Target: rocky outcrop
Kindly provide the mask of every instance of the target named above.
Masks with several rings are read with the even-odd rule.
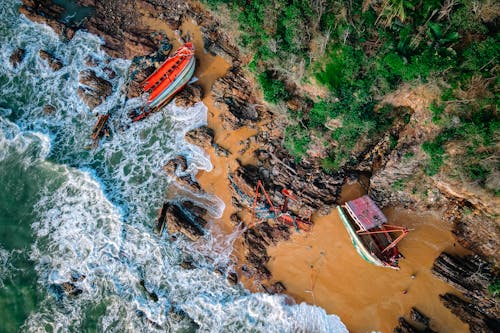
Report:
[[[274,203],[282,203],[284,198],[281,192],[282,189],[287,189],[295,193],[300,193],[300,198],[296,201],[291,201],[289,205],[290,210],[297,214],[306,211],[317,211],[323,214],[327,214],[331,206],[336,203],[340,195],[341,188],[344,182],[344,175],[340,173],[331,175],[319,171],[321,167],[304,160],[298,163],[281,147],[268,146],[264,146],[257,151],[260,157],[268,156],[268,158],[261,160],[258,166],[246,165],[241,166],[235,173],[234,178],[249,196],[253,196],[252,191],[247,190],[255,188],[260,178]],[[236,195],[241,204],[244,205],[244,199],[240,198]]]
[[[473,304],[470,303],[453,294],[447,293],[448,294],[441,295],[440,298],[446,307],[450,309],[456,316],[469,325],[471,333],[494,333],[500,331],[500,324],[499,317],[490,317],[486,315]]]
[[[451,285],[459,291],[465,296],[466,300],[460,298],[451,294],[446,294],[440,297],[445,305],[463,321],[469,324],[472,332],[492,332],[497,331],[500,327],[500,309],[495,298],[488,293],[488,288],[492,283],[498,279],[493,272],[490,264],[482,259],[478,255],[461,257],[451,255],[443,252],[436,260],[432,268],[433,274]]]
[[[202,217],[207,211],[189,201],[185,201],[181,203],[167,203],[166,215],[165,220],[166,218],[167,229],[170,234],[174,234],[180,232],[193,241],[195,241],[200,237],[204,235],[204,227],[207,222]]]
[[[57,71],[61,69],[63,66],[62,62],[46,51],[42,50],[40,50],[39,53],[40,58],[46,61],[49,66],[53,71]]]
[[[16,68],[21,63],[24,58],[25,54],[25,50],[20,48],[17,48],[11,55],[9,59],[10,62],[13,67]]]
[[[201,147],[206,149],[212,146],[214,142],[214,131],[206,126],[202,126],[187,132],[185,136],[185,140],[190,143]]]
[[[250,83],[245,77],[240,67],[233,67],[221,78],[216,80],[212,88],[212,94],[215,100],[215,105],[221,110],[224,115],[223,119],[223,123],[227,129],[236,129],[242,126],[259,120],[263,107],[257,101],[253,93],[253,89]]]
[[[61,22],[63,18],[61,14],[65,11],[59,6],[54,4],[50,1],[36,0],[24,0],[22,5],[19,10],[20,13],[24,15],[29,19],[34,22],[50,26],[57,34],[68,40],[72,39],[76,31],[75,27],[69,26]]]
[[[44,106],[42,111],[43,111],[44,114],[49,115],[54,113],[56,109],[55,107],[49,104],[48,104]]]
[[[270,258],[267,253],[267,247],[281,241],[289,239],[290,235],[289,228],[283,224],[271,224],[267,222],[262,222],[248,229],[244,232],[243,237],[246,247],[246,253],[245,258],[248,265],[247,266],[245,272],[252,277],[261,281],[271,279],[271,274],[267,268],[266,265]]]
[[[490,264],[477,255],[460,257],[452,255],[443,252],[435,261],[432,268],[432,273],[439,278],[448,283],[461,292],[485,313],[494,317],[500,317],[500,309],[497,307],[496,300],[488,294],[488,287],[495,279],[495,275]]]
[[[103,102],[112,92],[112,84],[103,78],[98,76],[93,70],[87,70],[80,72],[79,80],[80,84],[85,85],[78,88],[78,94],[88,107],[92,110]]]
[[[202,88],[199,84],[195,82],[196,83],[189,84],[184,87],[181,92],[176,95],[175,100],[176,105],[182,107],[190,107],[201,101],[203,97],[203,93]]]

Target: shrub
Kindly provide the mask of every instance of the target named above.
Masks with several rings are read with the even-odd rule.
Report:
[[[284,146],[292,156],[299,160],[304,157],[308,149],[310,141],[310,138],[307,130],[306,130],[299,125],[292,126],[288,126],[285,130],[284,139]]]
[[[266,71],[258,75],[258,80],[263,92],[265,100],[272,103],[276,103],[282,100],[285,100],[289,98],[289,95],[285,87],[284,82],[278,79],[273,77],[272,73],[270,71]]]

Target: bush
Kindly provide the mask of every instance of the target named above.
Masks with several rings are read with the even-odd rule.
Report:
[[[263,92],[265,100],[272,103],[276,103],[282,100],[285,100],[289,98],[289,94],[286,89],[284,82],[276,78],[274,78],[270,71],[266,71],[258,75],[258,80]]]
[[[284,140],[284,146],[292,156],[299,160],[305,156],[309,146],[310,140],[309,134],[307,130],[298,125],[289,126],[285,129]]]

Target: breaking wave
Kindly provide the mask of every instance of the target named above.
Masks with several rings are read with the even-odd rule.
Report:
[[[201,102],[188,109],[171,105],[132,127],[127,116],[128,111],[141,103],[140,99],[125,100],[123,92],[118,89],[125,82],[130,61],[108,59],[99,48],[101,41],[96,37],[79,31],[71,41],[64,43],[48,28],[31,22],[18,15],[16,1],[3,1],[0,5],[0,43],[0,161],[17,158],[19,164],[29,168],[36,166],[36,203],[33,208],[34,221],[31,225],[33,240],[28,252],[36,272],[38,287],[44,291],[38,307],[24,322],[22,330],[32,332],[77,332],[89,330],[112,332],[196,331],[205,332],[347,332],[337,316],[326,314],[323,309],[305,304],[289,305],[287,297],[250,293],[239,285],[231,286],[214,268],[229,261],[232,239],[221,240],[210,233],[196,246],[179,236],[176,240],[158,237],[151,232],[156,213],[167,193],[175,190],[177,196],[194,198],[207,208],[214,218],[222,215],[225,203],[211,195],[199,196],[181,188],[168,187],[170,181],[162,169],[168,160],[179,154],[187,158],[189,172],[212,169],[208,155],[200,148],[184,141],[184,133],[206,123],[206,108]],[[112,81],[114,89],[111,96],[94,113],[109,111],[112,115],[111,127],[113,135],[94,150],[86,150],[95,117],[78,97],[78,73],[87,68],[85,60],[89,55],[100,63],[92,68],[98,75],[106,77],[105,66],[119,74]],[[40,49],[49,51],[62,61],[65,67],[55,73],[37,56]],[[9,270],[9,251],[0,248],[0,286]],[[16,69],[9,62],[10,55],[18,46],[27,50],[23,60]],[[194,269],[182,269],[180,263],[187,258],[194,259]],[[44,114],[43,109],[48,103],[56,108],[52,114]]]

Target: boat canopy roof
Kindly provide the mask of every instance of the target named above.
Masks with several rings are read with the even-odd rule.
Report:
[[[379,208],[368,195],[364,195],[364,196],[346,203],[346,209],[353,219],[363,231],[367,231],[373,228],[381,225],[387,222],[387,218],[385,216]]]

